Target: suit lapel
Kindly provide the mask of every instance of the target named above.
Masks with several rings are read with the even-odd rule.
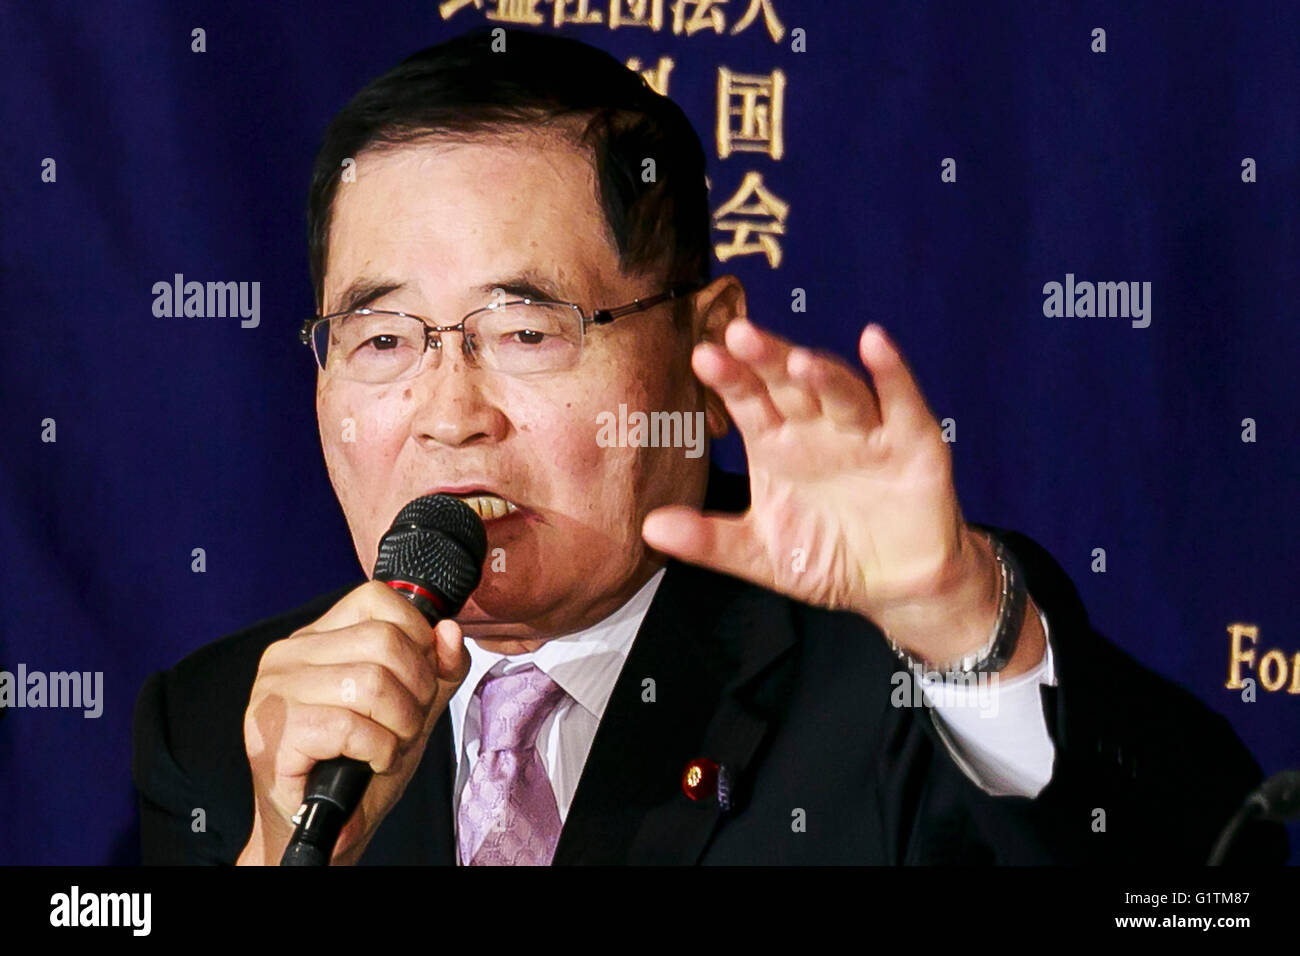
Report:
[[[556,865],[580,863],[691,864],[697,862],[724,811],[713,798],[694,802],[682,791],[682,776],[690,760],[704,758],[720,764],[731,777],[733,809],[744,802],[748,765],[768,729],[769,719],[747,696],[755,676],[792,646],[795,634],[776,597],[732,579],[672,562],[622,669],[592,745],[553,860]]]
[[[751,696],[759,675],[792,648],[796,639],[785,598],[739,580],[672,560],[622,668],[594,739],[552,862],[563,864],[696,864],[726,811],[713,799],[694,801],[681,788],[687,763],[700,757],[720,763],[731,779],[732,811],[744,807],[750,763],[768,731],[770,718]],[[749,477],[714,470],[710,472],[705,510],[737,512],[749,505]]]
[[[794,645],[795,635],[784,598],[729,577],[672,561],[640,628],[602,718],[557,846],[553,864],[696,864],[725,811],[714,799],[694,801],[683,792],[682,776],[689,761],[702,758],[718,762],[731,776],[733,810],[743,806],[750,762],[767,732],[770,718],[750,696],[756,677]],[[747,499],[747,483],[740,490],[728,476],[713,474],[706,509],[740,511]]]

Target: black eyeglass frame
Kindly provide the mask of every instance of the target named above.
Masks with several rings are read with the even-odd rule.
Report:
[[[463,349],[467,355],[474,355],[473,347],[465,333],[465,323],[478,314],[495,311],[506,306],[519,304],[555,305],[573,309],[582,319],[583,339],[580,343],[580,349],[585,343],[585,330],[590,325],[606,325],[618,318],[645,311],[665,302],[689,296],[702,289],[703,285],[696,283],[688,283],[675,286],[661,293],[620,306],[595,310],[589,315],[576,303],[527,297],[516,298],[476,309],[465,315],[458,324],[451,326],[437,326],[425,317],[395,310],[381,310],[365,308],[347,310],[323,316],[312,316],[305,320],[298,332],[299,341],[311,350],[319,369],[325,370],[314,343],[314,330],[319,324],[348,315],[383,315],[398,316],[418,320],[425,328],[425,352],[435,340],[440,349],[442,340],[433,338],[445,332],[461,332],[463,340]]]

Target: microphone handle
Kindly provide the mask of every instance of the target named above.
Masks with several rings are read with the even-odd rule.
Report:
[[[341,831],[359,803],[373,775],[369,763],[341,756],[317,763],[309,773],[302,804],[294,819],[296,829],[281,859],[280,866],[328,866]]]

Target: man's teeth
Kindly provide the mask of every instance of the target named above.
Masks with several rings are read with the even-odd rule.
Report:
[[[518,506],[495,495],[475,495],[460,498],[468,505],[484,520],[490,520],[503,517],[518,510]]]

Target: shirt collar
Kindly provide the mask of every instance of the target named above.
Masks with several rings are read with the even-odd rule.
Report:
[[[596,719],[601,718],[637,633],[667,569],[662,567],[620,608],[599,622],[579,632],[549,640],[532,653],[505,655],[483,648],[472,638],[464,643],[471,657],[471,668],[456,695],[462,710],[485,675],[501,663],[500,672],[507,673],[532,663],[545,673]]]

